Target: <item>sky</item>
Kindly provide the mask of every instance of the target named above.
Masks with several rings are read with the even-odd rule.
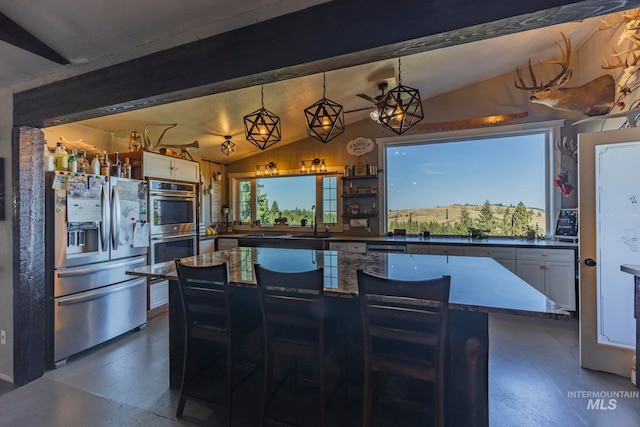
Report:
[[[469,141],[411,145],[396,145],[387,148],[387,184],[389,188],[387,201],[389,210],[426,208],[456,204],[483,205],[487,199],[491,204],[516,205],[521,201],[528,207],[545,208],[545,138],[543,134],[533,134]],[[268,196],[269,206],[277,199],[279,210],[310,209],[315,203],[315,177],[311,175],[258,179],[264,186],[263,190]]]
[[[274,200],[277,200],[279,210],[292,210],[296,208],[311,210],[311,207],[316,204],[315,197],[315,175],[304,176],[279,177],[259,179],[259,183],[264,185],[263,192],[267,194],[270,208]],[[301,188],[309,191],[300,191]]]
[[[387,201],[389,210],[427,208],[457,204],[483,205],[487,199],[492,204],[517,205],[520,200],[528,207],[545,208],[545,150],[544,135],[538,134],[476,140],[468,142],[392,146],[387,148],[387,181],[389,188]]]

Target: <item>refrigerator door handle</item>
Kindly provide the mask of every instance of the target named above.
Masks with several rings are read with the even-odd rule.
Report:
[[[138,286],[146,284],[146,278],[141,280],[135,280],[131,282],[128,282],[118,286],[112,286],[105,289],[89,292],[90,293],[76,296],[60,298],[57,301],[58,306],[62,306],[76,304],[85,302],[97,299]]]
[[[124,267],[134,268],[137,264],[146,265],[146,258],[142,257],[133,261],[129,259],[124,260],[120,262],[111,263],[107,264],[94,265],[89,267],[83,268],[74,268],[67,271],[62,271],[58,270],[57,274],[59,278],[72,277],[79,276],[87,274],[95,273],[97,271],[102,271],[116,269]]]
[[[118,249],[119,242],[120,228],[120,198],[119,191],[117,185],[113,187],[113,195],[111,209],[111,215],[112,227],[111,232],[112,242],[112,246],[114,250]]]
[[[110,226],[109,203],[109,195],[107,190],[108,186],[103,184],[102,189],[101,197],[102,211],[102,220],[100,228],[100,232],[102,243],[102,251],[106,253],[109,249],[109,234]]]

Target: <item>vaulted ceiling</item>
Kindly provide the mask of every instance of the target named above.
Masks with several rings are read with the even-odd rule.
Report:
[[[167,2],[163,0],[117,0],[87,3],[81,0],[58,0],[54,2],[20,2],[0,0],[0,39],[0,86],[17,92],[119,63],[327,2],[318,0],[212,1]],[[420,90],[423,100],[511,71],[526,64],[530,57],[534,62],[556,56],[560,30],[570,37],[575,49],[596,29],[597,17],[498,37],[484,34],[475,41],[409,55],[402,58],[402,83]],[[147,124],[178,123],[177,127],[166,133],[165,142],[179,144],[198,140],[201,147],[196,154],[227,162],[218,149],[225,135],[232,135],[235,140],[244,142],[242,117],[260,107],[260,86],[253,86],[134,111],[81,121],[83,125],[107,131],[124,138],[133,130],[142,131]],[[345,111],[359,110],[346,115],[347,124],[367,118],[373,104],[357,94],[379,95],[378,83],[385,81],[392,87],[396,84],[398,61],[393,58],[327,71],[326,76],[326,97],[344,106]],[[303,110],[323,96],[323,74],[312,74],[264,85],[264,106],[279,115],[283,125],[283,144],[306,138]],[[13,40],[16,31],[12,23],[42,42],[44,47]],[[253,154],[257,149],[247,143],[240,143],[237,158]]]

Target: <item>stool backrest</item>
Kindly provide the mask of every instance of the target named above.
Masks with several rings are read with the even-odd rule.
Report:
[[[271,270],[263,267],[259,264],[255,264],[255,271],[259,292],[267,343],[275,339],[289,339],[298,341],[303,338],[318,345],[324,345],[324,311],[323,268],[301,272],[283,272]]]
[[[229,276],[227,263],[214,266],[187,266],[176,259],[176,267],[179,279],[179,289],[186,319],[187,329],[196,324],[214,326],[222,330],[231,331],[230,299],[229,292]]]
[[[413,358],[423,358],[442,373],[448,314],[448,304],[450,285],[450,276],[420,281],[407,281],[391,279],[357,270],[361,314],[363,325],[365,357],[375,357],[379,353],[383,355],[390,349],[397,351],[401,349]]]

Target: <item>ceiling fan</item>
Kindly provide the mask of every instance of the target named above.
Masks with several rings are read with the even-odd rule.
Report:
[[[345,110],[345,114],[360,111],[368,110],[377,107],[380,102],[384,99],[385,95],[385,91],[388,87],[388,83],[385,81],[378,83],[378,88],[381,92],[381,94],[374,97],[368,96],[370,95],[360,93],[355,95],[366,100],[374,104],[374,106],[346,111]]]

